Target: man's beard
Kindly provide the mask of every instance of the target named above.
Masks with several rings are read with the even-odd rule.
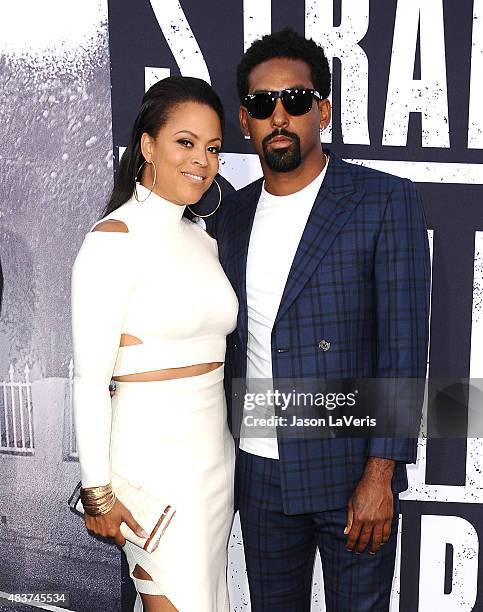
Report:
[[[297,134],[289,132],[282,128],[273,132],[262,140],[262,144],[264,155],[264,159],[268,167],[275,172],[289,172],[295,170],[301,164],[301,155],[300,140]],[[291,139],[294,142],[289,147],[278,149],[269,149],[268,142],[276,136],[284,136]]]

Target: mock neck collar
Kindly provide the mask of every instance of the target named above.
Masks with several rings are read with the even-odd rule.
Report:
[[[138,195],[141,201],[139,202],[133,197],[134,202],[140,206],[156,207],[159,210],[165,215],[175,221],[180,221],[186,208],[186,205],[178,205],[160,196],[153,191],[152,192],[141,184],[136,182],[136,187]]]

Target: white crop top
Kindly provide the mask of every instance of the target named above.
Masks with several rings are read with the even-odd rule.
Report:
[[[238,308],[237,298],[219,262],[216,242],[202,228],[183,217],[184,206],[176,205],[152,193],[145,202],[138,202],[133,198],[101,220],[116,219],[125,222],[128,233],[96,231],[87,234],[74,264],[72,278],[72,323],[74,358],[74,416],[83,487],[99,486],[110,482],[109,456],[111,419],[111,402],[108,387],[113,376],[213,362],[224,362],[227,337],[235,328]],[[119,347],[120,337],[124,333],[136,337],[142,344]],[[149,190],[138,184],[140,200],[147,196]]]

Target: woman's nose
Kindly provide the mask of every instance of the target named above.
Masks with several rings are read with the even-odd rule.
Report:
[[[193,163],[202,167],[206,167],[208,165],[208,161],[207,157],[206,152],[202,153],[203,152],[200,152],[196,153],[193,159]]]

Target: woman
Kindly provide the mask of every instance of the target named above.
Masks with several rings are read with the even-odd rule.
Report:
[[[105,216],[87,235],[73,267],[72,302],[75,372],[74,409],[86,528],[97,535],[112,537],[123,548],[138,592],[135,611],[225,612],[229,610],[226,577],[227,545],[233,514],[233,442],[227,426],[223,381],[225,338],[234,328],[239,303],[218,261],[216,242],[201,228],[183,216],[186,206],[195,204],[211,184],[218,170],[218,156],[222,142],[223,110],[219,98],[207,83],[196,78],[170,77],[153,85],[143,98],[128,146],[122,158]],[[176,513],[155,551],[150,553],[124,539],[118,527],[124,521],[141,537],[147,537],[128,510],[115,496],[110,485],[111,470],[174,506]],[[116,382],[116,392],[111,403],[108,387],[112,377]]]

